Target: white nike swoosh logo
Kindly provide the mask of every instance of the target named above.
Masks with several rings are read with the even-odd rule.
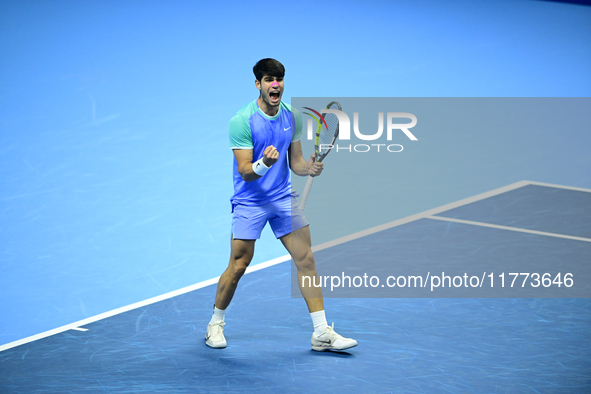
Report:
[[[284,131],[286,131],[290,129],[292,127],[287,127],[289,128],[284,128]]]

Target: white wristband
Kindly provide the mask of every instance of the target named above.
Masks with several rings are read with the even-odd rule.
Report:
[[[252,167],[254,172],[258,175],[262,177],[271,167],[267,167],[264,163],[262,157],[261,159],[253,163]]]

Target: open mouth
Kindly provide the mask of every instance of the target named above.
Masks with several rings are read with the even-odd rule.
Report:
[[[271,99],[271,101],[275,101],[273,102],[279,101],[280,97],[280,92],[278,91],[271,91],[269,95]]]

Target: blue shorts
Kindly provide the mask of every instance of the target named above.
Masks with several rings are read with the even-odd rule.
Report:
[[[268,221],[276,237],[279,238],[308,225],[307,221],[299,209],[296,198],[297,194],[293,193],[281,199],[267,204],[256,206],[251,206],[239,204],[233,204],[232,239],[254,240],[260,238],[261,232]]]

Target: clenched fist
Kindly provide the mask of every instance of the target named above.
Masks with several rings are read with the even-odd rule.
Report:
[[[276,163],[279,157],[279,153],[278,152],[274,146],[271,145],[266,148],[265,149],[263,153],[263,162],[267,167],[271,167],[272,165]]]

